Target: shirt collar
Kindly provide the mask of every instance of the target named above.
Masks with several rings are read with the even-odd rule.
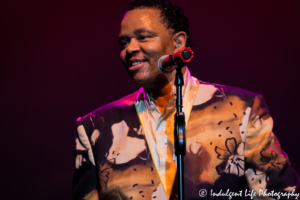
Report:
[[[182,95],[184,99],[185,94],[189,93],[188,92],[192,87],[193,86],[192,81],[192,77],[190,72],[188,68],[186,66],[186,69],[184,73],[183,74],[184,84],[182,88]],[[144,100],[145,103],[147,107],[154,103],[151,100],[152,97],[145,91],[143,87],[141,87],[138,91],[136,97],[136,102],[143,100]],[[176,91],[176,85],[174,85],[173,88],[173,92],[174,96],[173,99],[176,99],[176,95],[175,97]]]

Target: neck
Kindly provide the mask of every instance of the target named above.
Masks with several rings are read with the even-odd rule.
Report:
[[[153,91],[152,96],[154,98],[154,102],[157,107],[160,111],[162,113],[165,109],[168,103],[172,98],[173,100],[173,84],[164,85],[166,86],[161,89],[162,90],[157,91]]]
[[[175,83],[175,77],[176,71],[175,71],[169,76],[167,82],[166,79],[161,79],[166,81],[157,81],[157,82],[156,86],[159,86],[157,87],[153,87],[156,89],[147,89],[148,94],[152,97],[153,97],[153,101],[156,106],[160,111],[162,114],[165,109],[168,103],[171,99],[173,99],[174,94],[173,91],[173,87]],[[186,67],[185,66],[182,70],[182,73],[185,73]]]
[[[166,80],[165,76],[164,78],[158,79],[156,81],[156,87],[155,87],[151,89],[148,88],[147,90],[145,87],[146,92],[148,93],[151,98],[151,99],[156,106],[160,111],[162,113],[170,100],[172,99],[174,94],[173,93],[174,78],[170,80]]]

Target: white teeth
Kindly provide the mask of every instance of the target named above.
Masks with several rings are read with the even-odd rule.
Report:
[[[135,62],[134,63],[133,61],[132,66],[136,66],[135,65],[143,63],[143,61],[137,61]]]

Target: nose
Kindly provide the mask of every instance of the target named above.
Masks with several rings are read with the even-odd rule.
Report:
[[[130,42],[126,48],[126,54],[131,57],[131,56],[135,56],[136,55],[140,52],[140,48],[139,44],[137,40],[133,38],[131,38]]]

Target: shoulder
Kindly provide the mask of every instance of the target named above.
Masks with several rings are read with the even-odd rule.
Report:
[[[93,121],[92,118],[97,118],[103,120],[104,116],[106,118],[110,118],[110,116],[114,116],[115,119],[117,115],[122,115],[122,113],[129,113],[136,112],[135,107],[136,98],[138,91],[135,92],[124,97],[120,99],[107,104],[100,107],[89,113],[88,114],[78,118],[76,121],[77,126],[86,123],[90,121]]]
[[[230,95],[247,96],[249,96],[254,97],[258,95],[258,94],[241,88],[235,87],[224,85],[212,83],[201,81],[199,81],[200,85],[199,89],[200,89],[204,90],[208,88],[213,89],[217,91],[223,91],[225,94]]]
[[[236,87],[229,86],[212,83],[207,82],[199,80],[199,86],[197,94],[195,101],[196,105],[199,104],[210,101],[220,101],[220,100],[225,102],[230,101],[228,102],[235,101],[243,102],[248,105],[246,106],[252,106],[256,97],[259,96],[258,94],[247,90]]]
[[[102,113],[113,112],[117,110],[124,110],[129,109],[133,107],[136,101],[135,101],[136,99],[137,91],[124,97],[118,100],[112,102],[100,107],[90,113],[95,114]]]
[[[246,98],[246,99],[250,97],[251,99],[255,98],[258,94],[241,88],[224,85],[212,83],[201,81],[198,82],[200,83],[199,90],[202,92],[208,90],[215,91],[216,93],[220,93],[227,96],[238,96],[243,99]]]

